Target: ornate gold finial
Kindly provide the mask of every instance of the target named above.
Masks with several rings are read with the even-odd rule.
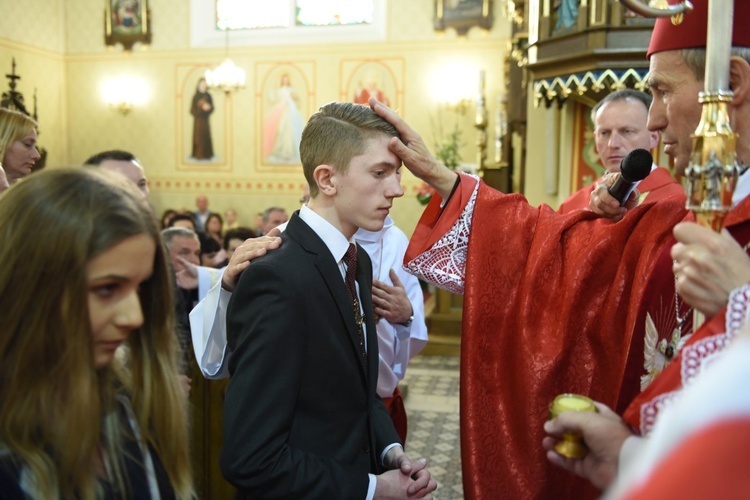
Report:
[[[711,0],[708,5],[705,76],[704,89],[699,98],[702,108],[701,120],[693,136],[693,147],[688,167],[685,172],[687,180],[687,208],[693,211],[699,224],[720,231],[727,213],[732,209],[732,198],[739,176],[739,168],[736,158],[737,134],[732,131],[728,111],[733,95],[729,85],[729,56],[732,36],[734,4],[733,0]],[[619,0],[626,6],[639,14],[660,17],[682,13],[693,8],[687,0],[667,11],[647,8],[634,0]],[[697,310],[693,320],[694,331],[702,325],[704,318]],[[674,25],[678,20],[672,19]]]
[[[731,129],[728,113],[728,106],[732,98],[732,92],[718,92],[714,93],[702,92],[699,99],[703,106],[700,124],[693,136],[693,149],[688,167],[685,172],[687,179],[687,208],[695,213],[697,222],[716,231],[720,231],[725,217],[732,207],[732,198],[739,176],[739,168],[736,158],[736,148],[737,134]]]

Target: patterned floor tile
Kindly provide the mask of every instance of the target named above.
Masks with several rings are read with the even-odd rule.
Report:
[[[408,433],[406,449],[411,457],[428,457],[428,468],[439,484],[433,498],[441,500],[463,500],[460,453],[459,426],[459,358],[454,356],[418,356],[410,362],[404,381],[408,388],[405,402],[408,418]]]

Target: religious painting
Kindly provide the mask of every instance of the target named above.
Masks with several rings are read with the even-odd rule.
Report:
[[[198,82],[190,104],[190,113],[193,117],[192,149],[189,159],[197,161],[209,161],[214,159],[213,145],[211,136],[210,117],[214,110],[213,98],[208,89],[205,77],[200,77]]]
[[[475,26],[478,26],[484,29],[491,29],[493,20],[492,15],[492,0],[436,0],[434,26],[435,30],[442,31],[451,27],[455,28],[459,35],[466,35],[469,29]]]
[[[177,65],[177,97],[176,108],[179,122],[177,128],[179,136],[178,153],[181,168],[195,170],[217,171],[227,164],[227,144],[231,110],[226,104],[227,96],[224,92],[208,89],[204,74],[209,65]]]
[[[260,63],[256,72],[256,82],[258,90],[260,129],[261,130],[259,147],[260,165],[296,166],[300,165],[299,146],[303,129],[311,113],[310,107],[314,104],[311,92],[312,63],[279,62],[281,63]]]
[[[404,72],[404,59],[366,59],[364,60],[342,60],[342,89],[340,95],[340,101],[350,101],[360,104],[367,105],[371,96],[376,98],[390,107],[403,111],[403,89],[400,84],[403,80]]]
[[[122,44],[126,50],[130,50],[135,42],[140,42],[148,44],[151,42],[150,13],[148,6],[148,0],[105,0],[105,43],[109,45]]]
[[[599,157],[595,150],[594,125],[591,119],[591,107],[579,102],[570,101],[574,104],[573,152],[571,175],[571,193],[591,184],[605,173],[605,169],[599,161]]]

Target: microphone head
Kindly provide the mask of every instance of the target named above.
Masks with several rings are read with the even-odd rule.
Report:
[[[645,179],[651,171],[653,160],[652,156],[648,150],[638,148],[632,151],[625,156],[621,162],[621,175],[625,180],[633,183]]]

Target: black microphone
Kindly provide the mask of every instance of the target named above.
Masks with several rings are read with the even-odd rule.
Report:
[[[635,187],[636,183],[646,178],[651,171],[653,163],[653,158],[649,151],[640,148],[634,150],[629,153],[622,159],[620,168],[621,174],[615,183],[608,190],[609,194],[620,202],[622,207]]]

